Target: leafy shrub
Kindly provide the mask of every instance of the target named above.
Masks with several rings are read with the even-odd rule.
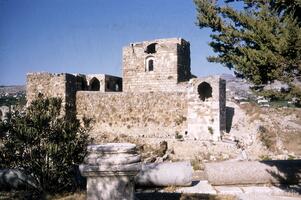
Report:
[[[301,99],[301,88],[297,86],[293,85],[291,85],[291,87],[289,91],[285,92],[286,91],[268,90],[263,90],[259,92],[256,92],[257,95],[263,96],[266,98],[271,99],[271,101],[290,101],[294,98]],[[296,106],[299,107],[300,102],[298,102],[297,101]]]
[[[88,133],[90,121],[85,119],[83,127],[76,118],[74,114],[69,116],[60,114],[61,106],[61,100],[57,98],[46,98],[40,97],[29,106],[25,112],[14,112],[9,119],[0,123],[0,133],[2,144],[0,147],[0,168],[16,168],[20,169],[27,175],[33,177],[36,181],[38,186],[36,189],[41,192],[51,193],[56,192],[69,191],[76,188],[77,184],[75,180],[76,166],[82,162],[86,152],[86,147],[90,141],[88,137]]]

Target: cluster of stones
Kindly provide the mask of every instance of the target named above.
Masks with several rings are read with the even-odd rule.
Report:
[[[141,168],[141,160],[140,156],[136,151],[136,145],[127,143],[110,143],[102,145],[92,145],[88,146],[88,154],[83,165],[80,165],[80,171],[83,176],[87,177],[87,200],[93,200],[97,199],[108,200],[114,199],[129,200],[134,199],[134,177],[137,175]]]

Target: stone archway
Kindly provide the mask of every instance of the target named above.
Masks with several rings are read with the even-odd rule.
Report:
[[[199,96],[199,97],[202,101],[206,101],[205,100],[212,97],[212,88],[210,84],[206,82],[203,82],[199,84],[197,89]]]
[[[93,77],[91,80],[89,86],[90,84],[90,90],[93,91],[99,91],[100,89],[100,82],[97,78]]]

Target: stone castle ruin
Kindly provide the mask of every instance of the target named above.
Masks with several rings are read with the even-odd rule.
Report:
[[[84,117],[91,118],[95,121],[91,135],[106,133],[117,135],[124,134],[136,137],[157,138],[170,138],[181,137],[197,140],[218,140],[226,128],[225,93],[225,81],[218,76],[212,76],[201,78],[195,78],[190,72],[190,43],[180,38],[171,38],[133,43],[123,48],[123,78],[102,74],[91,74],[87,75],[62,73],[63,74],[39,73],[27,73],[27,99],[29,103],[41,93],[48,97],[61,97],[63,104],[63,113],[75,111],[79,120]]]

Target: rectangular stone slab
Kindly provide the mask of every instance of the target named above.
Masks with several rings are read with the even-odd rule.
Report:
[[[301,160],[271,160],[269,161],[229,161],[210,163],[205,163],[205,175],[209,182],[213,185],[230,185],[253,184],[266,184],[270,183],[281,184],[297,184],[301,182]]]

